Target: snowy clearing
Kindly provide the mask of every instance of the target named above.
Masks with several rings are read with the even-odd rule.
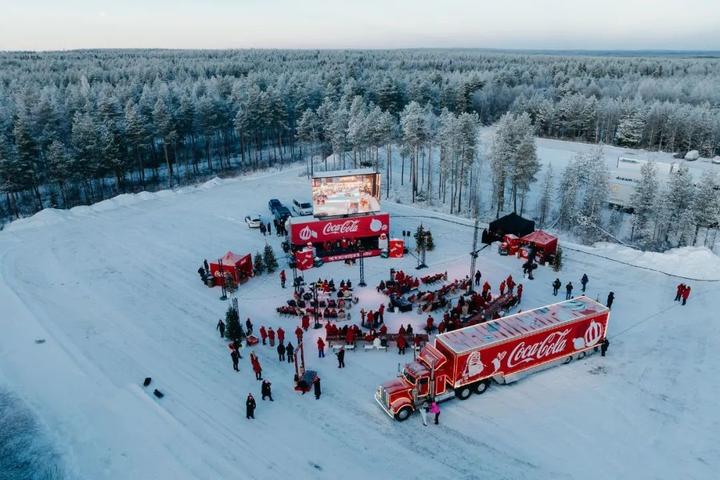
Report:
[[[566,249],[560,274],[541,266],[533,282],[525,281],[524,310],[557,301],[549,285],[555,277],[578,284],[583,272],[589,275],[588,295],[603,301],[611,289],[616,295],[609,326],[611,345],[605,359],[597,355],[536,374],[509,386],[494,386],[484,396],[442,403],[441,425],[423,427],[418,417],[401,424],[390,419],[373,401],[375,386],[394,377],[399,363],[412,359],[395,352],[348,352],[345,370],[338,370],[333,355],[317,360],[313,341],[324,330],[310,331],[305,359],[324,381],[321,400],[292,391],[292,364],[278,362],[274,349],[256,345],[265,376],[273,382],[274,403],[260,402],[260,384],[253,377],[245,348],[238,373],[232,371],[228,350],[213,328],[227,305],[218,300],[219,290],[203,287],[195,273],[203,258],[213,259],[229,250],[254,253],[264,247],[264,236],[244,224],[244,215],[257,212],[268,216],[267,199],[309,198],[309,184],[296,168],[281,172],[210,182],[199,188],[121,196],[90,207],[43,211],[0,232],[0,384],[23,398],[43,420],[73,477],[90,479],[343,478],[481,478],[526,479],[617,478],[708,479],[720,468],[720,415],[716,406],[720,391],[720,328],[715,313],[720,285],[710,282],[690,282],[693,291],[686,307],[672,301],[678,278]],[[684,249],[665,254],[643,254],[612,244],[583,250],[679,275],[718,279],[718,258],[705,249]],[[252,317],[253,323],[293,331],[299,319],[273,313],[291,294],[279,288],[278,276],[265,274],[239,287],[240,318]],[[438,218],[421,220],[432,229],[437,248],[427,256],[430,273],[447,271],[451,279],[467,275],[472,228]],[[366,260],[367,288],[359,290],[360,306],[375,308],[385,299],[372,288],[394,267],[414,272],[415,259],[407,255],[402,261],[377,258]],[[478,267],[495,288],[508,273],[521,278],[520,261],[498,255],[492,246],[482,251]],[[393,234],[415,227],[427,212],[405,205],[387,203]],[[305,278],[358,279],[358,270],[339,262],[306,272]],[[419,328],[425,316],[385,313],[390,331],[409,321]],[[249,391],[259,399],[255,422],[244,419],[244,400]],[[161,401],[150,394],[153,386],[167,394]],[[145,376],[154,377],[150,391],[140,385]],[[279,236],[268,239],[279,255]]]

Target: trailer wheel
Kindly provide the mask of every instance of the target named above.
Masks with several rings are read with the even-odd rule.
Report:
[[[469,398],[472,392],[469,386],[463,386],[456,390],[455,391],[455,396],[461,400],[465,400]]]
[[[412,413],[412,412],[411,408],[406,406],[406,407],[401,408],[395,415],[395,419],[400,422],[404,421],[408,419]]]
[[[486,392],[490,385],[488,381],[481,381],[474,386],[474,393],[480,395]]]
[[[563,364],[568,364],[573,360],[573,356],[571,355],[567,357],[566,358],[563,362]]]

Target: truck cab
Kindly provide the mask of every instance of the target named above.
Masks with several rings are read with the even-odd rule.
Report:
[[[400,421],[406,420],[424,401],[443,400],[448,393],[448,376],[444,369],[448,358],[433,346],[428,344],[423,347],[416,361],[407,363],[397,378],[381,385],[377,389],[375,396],[376,400],[383,410],[389,415]]]

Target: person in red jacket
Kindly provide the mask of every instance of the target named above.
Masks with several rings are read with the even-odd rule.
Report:
[[[517,288],[517,293],[518,303],[520,303],[522,298],[523,289],[523,285],[521,284],[519,284]]]
[[[499,287],[499,291],[501,296],[504,294],[506,286],[506,283],[504,279],[500,284]]]
[[[262,376],[261,373],[262,371],[261,366],[259,360],[253,351],[250,355],[250,360],[252,365],[253,371],[254,371],[256,376],[256,380],[262,380]]]
[[[405,350],[407,346],[407,342],[404,335],[399,335],[397,338],[398,354],[405,354]]]
[[[281,327],[276,331],[279,343],[283,344],[284,342],[285,336],[285,332],[283,328]]]
[[[385,324],[382,324],[379,330],[380,335],[385,336],[387,333],[387,328]]]
[[[441,321],[438,325],[438,333],[441,334],[445,332],[446,326],[444,321]]]
[[[483,285],[482,293],[482,297],[487,301],[488,301],[488,295],[490,291],[491,287],[491,285],[486,281]]]
[[[349,345],[354,345],[356,333],[354,329],[348,329],[346,336],[346,344]]]
[[[268,335],[270,346],[273,347],[275,346],[275,332],[272,327],[269,327],[268,331]]]
[[[261,334],[262,344],[264,345],[266,344],[267,334],[267,332],[264,326],[261,326],[259,330],[260,336]]]
[[[324,358],[325,356],[324,351],[325,343],[321,337],[319,337],[317,341],[317,345],[319,358]]]
[[[686,285],[683,291],[682,296],[682,305],[685,305],[689,296],[691,291],[691,287],[688,285]]]
[[[401,325],[399,329],[398,334],[400,336],[404,336],[406,333],[405,327],[401,324]]]
[[[284,288],[285,288],[286,280],[286,275],[284,270],[281,270],[280,275],[281,287]]]
[[[513,293],[515,285],[516,285],[512,277],[512,275],[509,275],[506,280],[506,284],[509,292],[512,293]]]
[[[676,290],[676,294],[675,301],[680,301],[682,300],[682,296],[685,288],[685,286],[683,283],[679,283],[681,284],[678,284]]]
[[[302,329],[306,331],[309,329],[310,322],[310,318],[309,315],[304,315],[302,318]]]
[[[384,318],[385,304],[381,304],[378,311],[379,315],[379,321],[380,323],[384,323]]]
[[[430,333],[434,330],[434,320],[432,316],[428,316],[427,320],[426,321],[426,330],[429,334]]]
[[[295,331],[295,334],[298,340],[298,345],[301,341],[303,336],[303,331],[300,326],[298,326]]]
[[[372,311],[368,311],[366,315],[367,321],[367,327],[370,328],[374,327],[374,314]]]

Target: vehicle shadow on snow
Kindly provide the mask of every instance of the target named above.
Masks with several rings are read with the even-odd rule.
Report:
[[[51,443],[46,433],[31,410],[18,398],[6,390],[0,389],[0,480],[55,480],[65,478],[65,473],[61,457]]]

